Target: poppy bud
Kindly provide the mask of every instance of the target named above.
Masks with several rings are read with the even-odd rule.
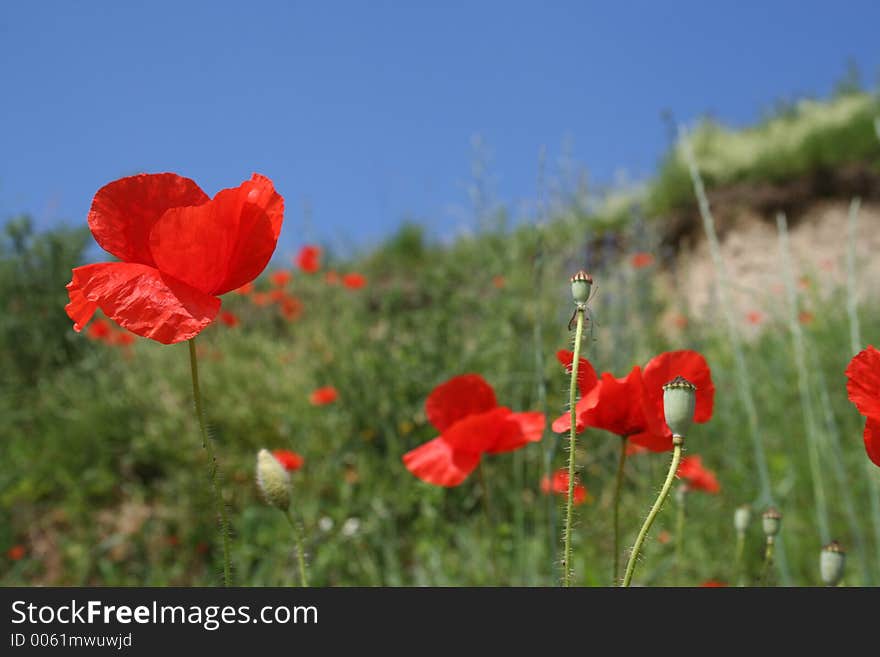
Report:
[[[570,280],[573,299],[577,305],[583,305],[588,302],[593,281],[589,273],[583,270],[579,270]]]
[[[773,507],[769,507],[762,515],[762,525],[764,534],[769,538],[775,537],[779,533],[781,526],[782,515],[778,510]]]
[[[665,420],[674,436],[685,436],[693,420],[695,408],[696,394],[696,387],[681,376],[677,377],[663,386],[663,399]]]
[[[822,548],[820,556],[820,573],[823,583],[828,586],[836,586],[842,578],[845,564],[845,551],[837,541],[833,541]]]
[[[744,504],[736,509],[734,515],[734,525],[737,532],[741,534],[746,532],[751,518],[751,508],[748,504]]]
[[[268,503],[284,511],[288,509],[290,501],[290,493],[289,486],[290,478],[288,473],[278,460],[267,449],[262,449],[258,452],[256,471],[256,478],[257,484],[265,499]]]

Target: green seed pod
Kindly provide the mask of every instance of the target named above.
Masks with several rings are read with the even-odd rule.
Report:
[[[570,280],[573,299],[577,305],[585,305],[589,299],[593,281],[590,275],[584,270],[579,270]]]
[[[684,437],[687,433],[692,423],[695,409],[696,393],[696,387],[680,375],[663,386],[663,393],[664,413],[666,422],[673,435]]]
[[[820,556],[820,573],[823,583],[828,586],[835,586],[841,581],[844,571],[846,552],[837,541],[833,541],[822,548]]]
[[[261,449],[257,455],[256,482],[266,501],[271,505],[284,511],[288,509],[290,501],[290,479],[289,474],[274,456],[267,449]]]
[[[782,515],[778,510],[773,507],[769,507],[762,515],[762,526],[765,536],[770,537],[775,537],[779,532],[781,527]]]
[[[751,508],[747,503],[737,508],[734,513],[734,525],[737,533],[744,533],[746,532],[751,519]]]

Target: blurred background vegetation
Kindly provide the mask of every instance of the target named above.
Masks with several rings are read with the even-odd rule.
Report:
[[[235,581],[243,585],[287,585],[296,581],[292,541],[284,518],[261,502],[252,477],[258,448],[291,449],[305,456],[305,467],[293,474],[294,508],[304,524],[313,583],[320,585],[547,585],[557,582],[559,500],[541,494],[541,476],[564,463],[565,452],[548,424],[564,411],[567,379],[553,355],[570,344],[568,276],[586,265],[598,284],[588,356],[597,369],[622,375],[664,349],[697,349],[708,358],[717,388],[715,416],[695,430],[687,448],[719,475],[721,494],[690,496],[683,567],[673,569],[674,515],[671,502],[658,521],[636,580],[642,584],[698,584],[706,579],[733,580],[734,508],[758,500],[759,489],[745,415],[736,393],[731,345],[717,310],[698,311],[689,304],[680,261],[682,245],[704,239],[687,170],[679,144],[673,145],[655,178],[639,188],[600,194],[544,184],[535,216],[521,217],[491,204],[480,205],[477,233],[443,245],[428,240],[417,223],[407,224],[372,252],[344,259],[325,252],[322,272],[295,272],[285,290],[302,301],[302,316],[287,320],[274,303],[262,306],[233,293],[222,304],[241,319],[234,328],[217,322],[198,338],[203,390],[232,519]],[[82,263],[92,238],[84,226],[35,233],[27,216],[7,220],[0,244],[0,441],[4,446],[0,478],[0,573],[1,584],[212,585],[220,581],[221,559],[205,461],[192,408],[187,347],[140,340],[131,345],[111,345],[74,333],[64,310],[70,268]],[[864,223],[872,221],[880,154],[874,122],[880,111],[876,96],[844,84],[835,98],[788,104],[758,125],[735,131],[706,120],[690,136],[715,207],[739,189],[738,202],[747,204],[755,189],[798,190],[768,200],[793,209],[863,197]],[[846,289],[817,262],[800,258],[797,308],[809,365],[809,396],[824,437],[822,459],[832,535],[851,549],[847,584],[880,584],[880,543],[873,531],[869,477],[861,436],[863,421],[847,400],[843,371],[852,354]],[[788,583],[818,584],[819,535],[785,297],[768,295],[779,279],[754,293],[766,302],[759,317],[736,308],[777,504],[784,514]],[[415,479],[401,464],[401,454],[436,435],[422,409],[432,387],[466,371],[481,373],[495,388],[500,402],[517,410],[545,410],[549,429],[541,443],[488,460],[485,467],[492,504],[492,529],[487,532],[476,477],[453,489],[434,488]],[[591,500],[577,510],[574,571],[578,584],[611,584],[611,503],[618,444],[610,434],[590,430],[579,439],[578,463]],[[624,542],[630,545],[667,468],[668,454],[638,454],[628,462],[622,506]],[[857,310],[866,344],[880,329],[880,304],[868,293]],[[758,573],[763,544],[758,521],[753,521],[746,548],[749,571]],[[355,290],[327,281],[326,271],[364,273],[368,285]],[[320,386],[335,386],[339,399],[325,407],[309,404],[309,393]],[[271,290],[270,272],[293,264],[276,261],[257,283],[258,292]],[[875,289],[877,281],[860,277],[860,289]]]

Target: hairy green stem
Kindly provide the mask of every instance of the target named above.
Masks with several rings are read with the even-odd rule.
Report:
[[[301,587],[309,587],[308,581],[305,557],[305,553],[301,535],[298,527],[290,509],[284,514],[288,521],[292,529],[294,539],[299,571]]]
[[[563,565],[563,586],[567,587],[571,586],[572,569],[571,564],[571,539],[573,516],[573,503],[575,483],[576,421],[577,386],[581,343],[583,335],[585,309],[580,305],[577,309],[577,321],[573,351],[569,397],[569,407],[571,427],[569,433],[568,489],[566,512],[566,520],[563,538],[564,544]]]
[[[210,462],[210,479],[213,498],[217,514],[219,518],[223,549],[224,562],[223,569],[225,586],[231,586],[231,570],[229,524],[225,506],[219,486],[218,479],[219,466],[215,455],[212,442],[209,436],[205,419],[199,382],[199,377],[195,338],[188,340],[194,402],[201,434],[203,447],[207,452]]]
[[[619,509],[624,471],[627,454],[627,436],[621,436],[620,451],[614,491],[613,510],[614,539],[613,546],[614,551],[613,560],[613,577],[612,581],[614,586],[618,585],[619,581],[620,534],[619,515]]]
[[[680,585],[683,580],[682,576],[683,566],[684,530],[686,515],[686,503],[687,491],[682,491],[680,497],[677,497],[677,510],[675,543],[675,573],[676,585]]]
[[[624,587],[629,587],[631,583],[637,561],[644,541],[649,531],[669,493],[676,476],[682,453],[682,446],[684,438],[680,436],[673,436],[673,454],[668,473],[662,488],[637,536],[636,540],[629,557],[622,585]]]

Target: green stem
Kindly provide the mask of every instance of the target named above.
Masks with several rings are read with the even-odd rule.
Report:
[[[767,587],[769,580],[774,558],[774,552],[775,542],[773,536],[768,536],[765,549],[764,562],[761,579],[761,585]]]
[[[613,566],[613,585],[617,585],[619,581],[620,532],[619,527],[619,508],[625,464],[627,456],[626,452],[627,444],[627,436],[621,436],[620,452],[616,477],[613,505],[614,540],[613,547],[614,551]]]
[[[745,546],[745,532],[737,532],[736,548],[735,552],[734,571],[734,575],[737,586],[744,586],[744,576],[743,561]]]
[[[305,558],[305,553],[300,532],[289,508],[285,515],[292,529],[294,537],[296,553],[299,570],[301,587],[309,587]]]
[[[225,505],[223,501],[218,482],[218,464],[208,432],[204,414],[199,382],[198,365],[196,351],[195,338],[188,340],[194,402],[202,440],[202,444],[208,455],[210,462],[210,477],[213,499],[219,520],[223,546],[224,564],[223,569],[225,586],[231,586],[231,565],[230,552],[229,525]]]
[[[569,435],[568,490],[566,512],[566,521],[563,538],[564,544],[563,565],[563,587],[571,587],[571,538],[573,515],[573,504],[575,481],[576,422],[576,406],[578,390],[577,386],[581,343],[583,335],[584,319],[584,309],[581,305],[577,307],[577,321],[574,344],[569,396],[569,408],[571,425]]]
[[[630,586],[637,561],[644,541],[654,521],[667,497],[675,478],[681,457],[683,440],[683,436],[673,436],[673,452],[671,464],[664,484],[639,533],[629,557],[622,586],[626,587]]]
[[[676,524],[675,567],[676,585],[681,585],[682,580],[683,560],[684,534],[684,530],[686,514],[686,491],[681,491],[681,497],[677,498],[678,504]]]
[[[482,461],[477,466],[478,479],[481,492],[481,503],[484,515],[485,527],[489,544],[489,559],[493,577],[498,585],[498,568],[497,568],[495,544],[492,521],[492,513],[490,496]]]

